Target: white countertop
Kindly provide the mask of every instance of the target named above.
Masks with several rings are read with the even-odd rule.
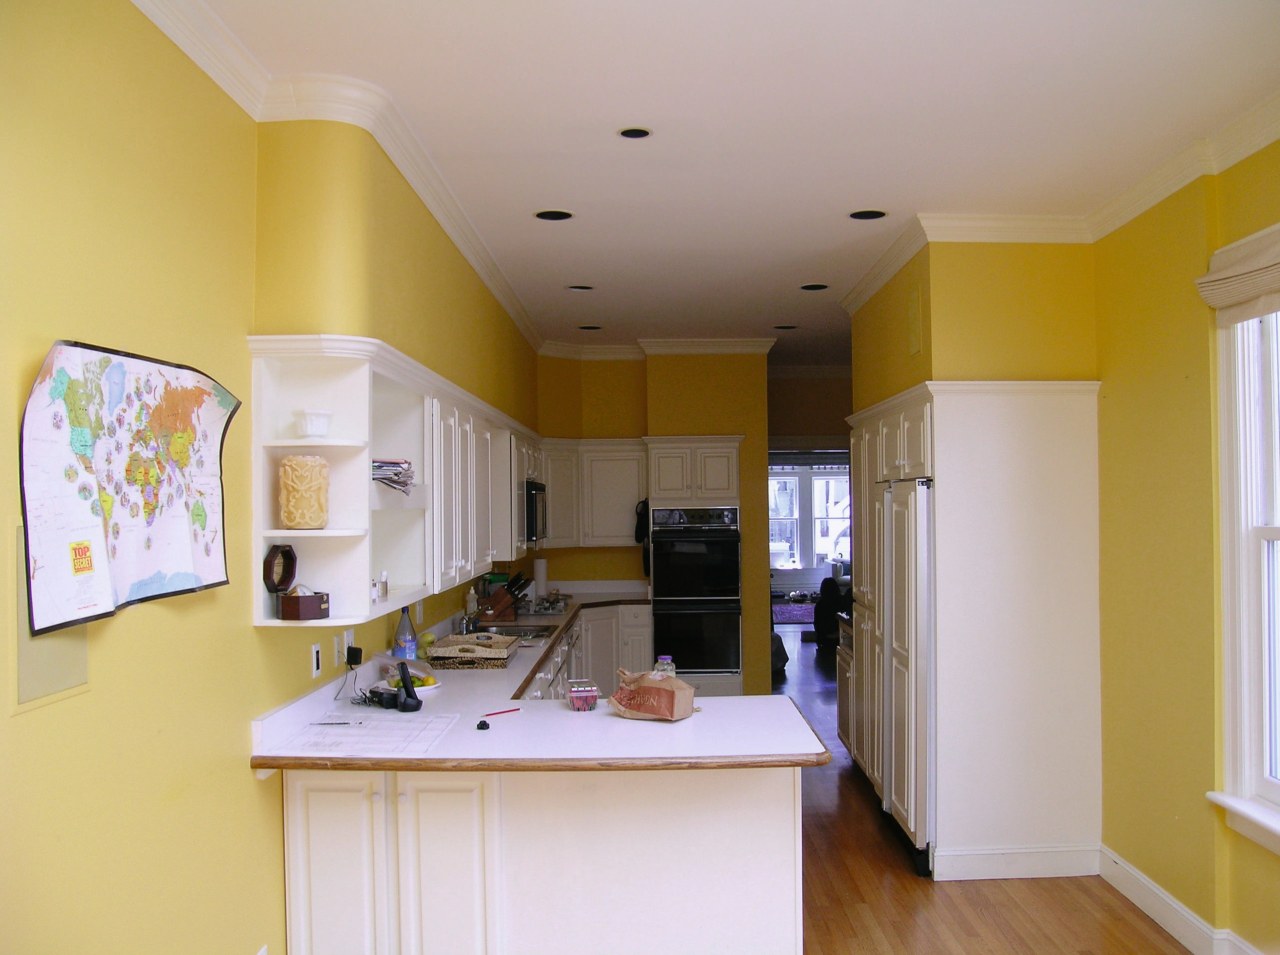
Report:
[[[252,766],[257,769],[306,768],[430,770],[534,770],[683,769],[729,767],[818,765],[830,761],[830,754],[790,699],[783,696],[696,697],[697,713],[677,722],[626,719],[614,713],[603,695],[594,711],[574,712],[566,700],[515,700],[511,698],[546,648],[543,640],[538,647],[521,647],[506,668],[486,670],[437,670],[438,687],[418,690],[424,706],[415,714],[352,704],[350,679],[339,701],[333,698],[341,681],[333,682],[254,721]],[[378,680],[376,660],[357,669],[358,685],[365,690]],[[565,618],[523,617],[519,623],[559,622]],[[486,719],[490,729],[477,730],[479,720]],[[518,712],[484,715],[517,707]]]

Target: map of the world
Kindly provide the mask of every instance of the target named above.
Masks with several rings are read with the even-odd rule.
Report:
[[[109,615],[127,604],[226,584],[227,578],[223,529],[221,454],[225,432],[241,402],[211,378],[192,368],[80,343],[58,341],[47,355],[25,407],[20,448],[31,633],[38,634]]]

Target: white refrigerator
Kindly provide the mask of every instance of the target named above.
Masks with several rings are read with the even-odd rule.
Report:
[[[892,481],[884,485],[884,593],[883,649],[882,790],[883,806],[901,826],[917,850],[916,868],[931,872],[930,848],[934,843],[932,826],[934,729],[933,654],[934,643],[932,482],[929,478]]]

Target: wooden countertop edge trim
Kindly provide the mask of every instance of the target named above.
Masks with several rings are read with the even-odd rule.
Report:
[[[309,770],[469,772],[480,771],[609,771],[688,770],[749,768],[799,768],[825,765],[831,761],[831,753],[824,748],[820,753],[676,758],[661,757],[625,758],[538,759],[469,758],[465,759],[257,756],[251,757],[250,766],[254,769]]]

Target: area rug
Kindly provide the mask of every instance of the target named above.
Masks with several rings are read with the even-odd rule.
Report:
[[[808,602],[796,603],[787,601],[772,603],[772,619],[775,624],[813,624],[814,604]]]

